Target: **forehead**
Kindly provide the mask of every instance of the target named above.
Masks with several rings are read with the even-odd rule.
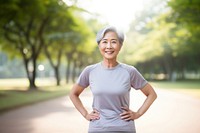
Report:
[[[103,38],[104,39],[118,39],[118,37],[116,33],[117,32],[111,31],[107,31],[109,32],[106,32]]]

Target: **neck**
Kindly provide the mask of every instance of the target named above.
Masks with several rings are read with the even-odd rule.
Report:
[[[115,60],[104,59],[102,62],[102,65],[107,68],[112,68],[118,65],[118,62]]]

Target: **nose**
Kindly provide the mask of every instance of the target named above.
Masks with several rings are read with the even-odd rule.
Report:
[[[112,48],[112,46],[111,42],[108,42],[106,46],[106,48]]]

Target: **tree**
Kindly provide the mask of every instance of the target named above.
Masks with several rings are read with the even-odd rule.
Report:
[[[68,44],[65,44],[65,55],[67,64],[66,75],[66,82],[69,83],[70,76],[69,78],[70,72],[71,70],[71,73],[72,81],[75,82],[75,79],[77,75],[78,71],[82,67],[87,64],[89,63],[88,58],[90,58],[91,54],[94,50],[96,46],[93,40],[95,38],[91,28],[87,24],[85,20],[81,17],[78,15],[76,15],[76,19],[75,20],[76,26],[74,26],[72,31],[73,31],[68,38]]]
[[[176,78],[183,79],[185,78],[185,73],[188,71],[199,71],[199,57],[199,43],[198,38],[200,34],[199,25],[200,21],[198,16],[200,11],[200,5],[199,1],[195,0],[188,0],[184,1],[178,0],[179,1],[171,0],[169,3],[170,9],[169,7],[162,11],[156,14],[152,13],[152,11],[146,12],[144,11],[138,19],[132,23],[130,30],[128,34],[128,38],[133,38],[127,41],[128,45],[128,51],[126,47],[125,57],[125,61],[138,66],[144,73],[151,73],[149,77],[156,77],[152,75],[161,73],[167,75],[163,78],[171,80],[175,80]]]
[[[196,70],[200,68],[200,60],[199,62],[200,54],[199,44],[200,28],[200,1],[198,0],[183,0],[185,1],[179,0],[170,0],[168,3],[168,4],[171,8],[171,15],[169,16],[169,20],[172,22],[176,23],[176,24],[181,26],[181,30],[187,32],[187,36],[188,35],[184,41],[180,39],[178,40],[177,41],[181,43],[184,49],[182,52],[182,49],[179,53],[180,57],[187,59],[188,64],[184,67],[187,67],[187,69],[191,69]]]
[[[72,37],[71,34],[73,34],[73,29],[72,27],[76,26],[75,22],[74,21],[74,17],[71,10],[63,5],[63,8],[56,14],[56,19],[52,20],[50,24],[47,27],[47,32],[45,40],[46,43],[44,48],[44,52],[51,65],[54,70],[55,74],[55,78],[57,82],[57,83],[55,84],[60,85],[60,79],[61,81],[59,70],[61,63],[62,56],[65,50],[65,48],[68,48],[64,45],[70,45],[70,39],[68,38]]]
[[[23,58],[24,64],[29,82],[29,88],[32,89],[36,89],[37,87],[35,83],[37,61],[40,54],[45,45],[45,40],[44,38],[46,33],[45,29],[48,24],[53,20],[56,19],[56,14],[63,8],[59,8],[64,4],[61,0],[47,0],[43,1],[37,0],[32,1],[28,0],[8,0],[4,1],[0,2],[1,13],[0,11],[1,23],[0,21],[1,28],[2,38],[7,41],[7,43],[3,43],[1,44],[5,49],[11,46],[14,51],[18,51],[19,55]],[[9,46],[4,44],[8,44],[9,42]],[[7,52],[11,53],[11,51]]]

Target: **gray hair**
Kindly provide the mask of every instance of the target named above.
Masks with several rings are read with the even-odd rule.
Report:
[[[117,34],[120,44],[122,45],[124,41],[124,33],[116,29],[116,28],[112,26],[108,26],[104,28],[99,31],[98,32],[96,36],[96,41],[98,45],[103,38],[106,33],[110,31],[115,32]]]

